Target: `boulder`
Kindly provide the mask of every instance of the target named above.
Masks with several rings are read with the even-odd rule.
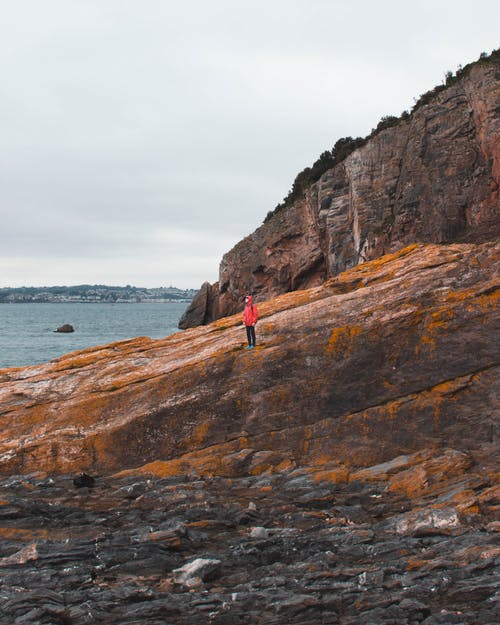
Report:
[[[221,560],[202,558],[196,558],[196,559],[173,571],[173,576],[176,583],[185,585],[189,587],[197,586],[212,573],[218,568],[221,563]]]
[[[70,324],[63,324],[63,325],[57,328],[58,329],[54,331],[57,333],[71,333],[75,331],[73,326]]]

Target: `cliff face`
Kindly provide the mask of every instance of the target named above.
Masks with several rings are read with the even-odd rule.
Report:
[[[415,242],[449,243],[494,240],[500,233],[499,209],[500,205],[500,62],[493,60],[489,63],[474,65],[464,77],[415,110],[409,119],[376,135],[363,147],[355,151],[342,162],[324,174],[308,191],[305,197],[279,212],[225,255],[220,266],[219,282],[203,292],[182,320],[180,327],[191,327],[234,313],[242,308],[242,298],[246,292],[253,293],[259,301],[290,291],[316,285],[344,270]]]
[[[261,305],[257,350],[245,350],[239,315],[155,341],[143,338],[67,355],[43,366],[0,371],[0,473],[91,471],[108,473],[149,464],[148,470],[178,473],[192,472],[234,475],[257,472],[267,467],[333,463],[344,465],[365,466],[435,445],[472,449],[492,442],[498,372],[498,347],[492,338],[498,330],[498,245],[415,246],[356,267],[316,287],[287,294]]]

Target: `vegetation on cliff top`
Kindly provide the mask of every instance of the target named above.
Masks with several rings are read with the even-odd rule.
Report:
[[[467,75],[475,65],[495,62],[500,65],[500,48],[495,50],[489,55],[483,51],[478,60],[463,67],[459,66],[455,74],[450,71],[446,72],[444,82],[423,94],[416,100],[411,112],[405,111],[398,117],[389,115],[382,117],[376,127],[364,138],[360,137],[354,138],[349,136],[339,139],[331,150],[324,151],[311,167],[307,167],[297,174],[291,189],[285,198],[277,205],[273,211],[269,211],[263,223],[268,221],[278,212],[290,206],[296,201],[304,196],[307,189],[318,180],[327,171],[343,161],[353,152],[357,149],[364,146],[368,141],[384,130],[397,125],[403,121],[409,120],[414,112],[431,101],[435,96]]]

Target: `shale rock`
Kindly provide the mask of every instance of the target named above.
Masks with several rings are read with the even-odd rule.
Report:
[[[427,491],[411,496],[390,490],[390,480],[411,469],[427,471],[432,450],[424,450],[393,462],[390,475],[375,470],[364,478],[334,481],[319,467],[308,466],[255,476],[198,478],[183,476],[147,479],[139,474],[127,477],[102,477],[92,490],[75,489],[68,474],[48,478],[35,474],[0,479],[0,625],[52,625],[207,625],[315,625],[323,623],[329,625],[490,624],[498,622],[498,582],[500,555],[494,524],[496,504],[486,493],[492,486],[487,465],[469,463],[439,482],[447,503],[440,508],[434,498],[433,519],[453,519],[446,532],[400,531],[401,519],[429,519]],[[477,511],[459,513],[457,493],[473,483],[476,497],[485,501]],[[258,533],[240,524],[240,518],[251,511],[267,531]],[[126,492],[142,484],[142,494],[131,501]],[[460,451],[445,449],[443,461]]]

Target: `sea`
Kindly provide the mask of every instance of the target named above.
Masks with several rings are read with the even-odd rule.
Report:
[[[162,338],[178,331],[177,324],[188,304],[184,302],[173,302],[169,303],[22,303],[0,304],[0,368],[26,366],[44,363],[69,352],[141,336],[153,338]],[[65,324],[71,324],[75,331],[68,334],[55,332],[56,329]]]

